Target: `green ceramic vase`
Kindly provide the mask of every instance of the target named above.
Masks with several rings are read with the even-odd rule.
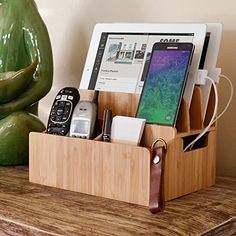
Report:
[[[25,164],[28,160],[28,136],[29,132],[34,131],[41,132],[46,128],[41,121],[35,116],[37,113],[37,102],[48,93],[52,85],[53,75],[53,61],[50,41],[46,26],[38,12],[36,4],[33,0],[0,0],[0,165]]]

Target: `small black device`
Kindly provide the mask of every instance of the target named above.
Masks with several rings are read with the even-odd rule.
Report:
[[[49,117],[47,128],[47,133],[52,134],[65,136],[69,132],[71,119],[73,112],[74,109],[78,102],[80,98],[79,92],[78,89],[71,87],[65,87],[58,92],[52,106]]]
[[[192,58],[194,47],[193,43],[155,43],[153,47],[148,71],[138,108],[136,115],[136,117],[146,119],[146,123],[153,123],[171,126],[175,126],[179,109],[183,94],[190,64]]]
[[[95,91],[93,101],[80,101],[76,106],[73,113],[71,123],[70,131],[69,136],[74,137],[89,139],[93,138],[96,123],[97,115],[97,107],[99,91]]]
[[[108,142],[110,142],[111,129],[112,119],[112,111],[108,109],[104,111],[103,122],[102,133],[103,141]]]

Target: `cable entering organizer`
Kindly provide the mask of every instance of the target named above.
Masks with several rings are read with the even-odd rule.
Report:
[[[190,143],[185,147],[184,151],[191,150],[196,142],[206,134],[212,125],[214,123],[226,112],[232,100],[234,91],[232,82],[231,81],[227,76],[221,74],[219,77],[224,79],[229,83],[231,91],[229,100],[228,101],[225,107],[221,113],[217,116],[217,112],[219,100],[218,91],[214,80],[208,76],[204,77],[211,82],[214,90],[215,96],[215,105],[212,117],[209,123],[197,137]]]

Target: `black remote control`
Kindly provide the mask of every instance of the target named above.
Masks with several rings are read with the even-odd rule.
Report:
[[[70,87],[66,87],[66,88],[61,89],[57,95],[53,103],[50,113],[47,128],[47,133],[52,134],[65,136],[69,132],[72,114],[74,109],[76,105],[79,101],[80,97],[78,89]]]

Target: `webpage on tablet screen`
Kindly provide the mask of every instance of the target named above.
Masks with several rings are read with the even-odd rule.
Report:
[[[89,85],[89,89],[92,89],[104,91],[118,92],[133,93],[141,93],[144,81],[145,80],[153,45],[157,42],[192,42],[193,40],[194,34],[189,33],[185,34],[156,34],[134,33],[102,33],[100,40],[94,65]]]

